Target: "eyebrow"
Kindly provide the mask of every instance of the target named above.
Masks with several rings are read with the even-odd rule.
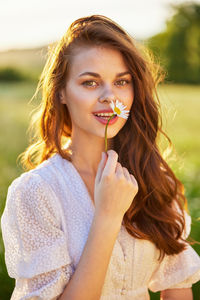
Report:
[[[89,75],[95,77],[100,78],[100,75],[98,73],[90,72],[86,72],[82,73],[78,76],[81,77],[85,75]],[[124,72],[122,72],[117,74],[116,77],[120,77],[128,74],[130,75],[132,74],[128,71]]]

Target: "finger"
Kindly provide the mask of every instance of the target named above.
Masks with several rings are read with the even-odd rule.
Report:
[[[96,175],[95,181],[100,182],[103,170],[105,166],[107,158],[107,154],[104,152],[102,152],[102,157],[100,163],[99,163]]]
[[[138,184],[135,178],[131,173],[130,175],[131,179],[134,185],[138,187]]]
[[[123,169],[124,175],[127,181],[132,182],[130,174],[127,168],[123,167]]]
[[[109,176],[115,173],[118,157],[117,151],[116,153],[114,150],[109,150],[107,151],[108,157],[105,167],[103,171],[102,176]]]
[[[116,174],[118,178],[124,178],[124,174],[123,169],[120,163],[118,161],[117,163],[116,170]]]

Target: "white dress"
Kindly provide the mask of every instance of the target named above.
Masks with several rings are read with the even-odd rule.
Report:
[[[95,209],[87,188],[80,175],[72,163],[62,158],[59,154],[55,155],[42,163],[35,169],[24,173],[13,181],[9,187],[4,211],[1,220],[2,235],[5,248],[5,260],[9,276],[16,279],[16,284],[10,300],[40,299],[45,300],[57,299],[62,293],[69,280],[76,268],[88,237]],[[200,258],[190,245],[186,250],[177,255],[165,257],[161,264],[157,260],[159,252],[151,241],[136,239],[129,235],[122,223],[121,228],[115,243],[106,275],[100,300],[115,300],[119,299],[134,300],[149,300],[148,288],[154,292],[172,288],[190,287],[200,279]],[[186,215],[187,226],[186,235],[190,232],[190,217]]]

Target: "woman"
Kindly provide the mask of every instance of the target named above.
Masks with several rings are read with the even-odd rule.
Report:
[[[33,117],[33,123],[36,127],[35,143],[22,154],[22,162],[29,169],[13,181],[8,190],[6,205],[1,221],[5,252],[5,257],[9,276],[16,278],[16,285],[11,299],[76,299],[80,300],[111,299],[149,299],[148,289],[161,292],[162,299],[192,299],[191,285],[200,279],[200,260],[198,255],[185,240],[190,232],[190,218],[184,210],[185,199],[181,183],[160,155],[156,142],[157,133],[161,130],[159,123],[158,103],[155,99],[157,81],[154,66],[126,32],[110,19],[100,15],[94,15],[89,17],[81,18],[72,23],[66,34],[50,54],[41,77],[42,101],[38,111]],[[108,152],[104,152],[105,125],[112,111],[110,104],[120,101],[131,113],[127,120],[117,117],[108,125]]]

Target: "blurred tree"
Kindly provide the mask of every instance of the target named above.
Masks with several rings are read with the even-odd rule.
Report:
[[[0,68],[0,82],[15,82],[31,80],[33,76],[32,77],[28,74],[26,74],[20,70],[13,67],[2,67],[4,68]]]
[[[149,47],[160,59],[161,64],[163,64],[166,69],[168,73],[168,79],[175,82],[184,83],[200,83],[200,4],[192,2],[187,2],[180,5],[172,6],[175,12],[171,19],[166,23],[166,29],[165,31],[150,38],[147,42]]]

